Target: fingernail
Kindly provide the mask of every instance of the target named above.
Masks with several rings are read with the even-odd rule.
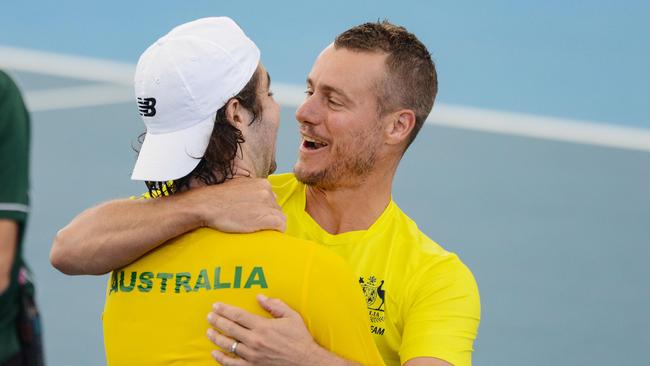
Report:
[[[215,331],[211,328],[210,328],[207,330],[207,334],[208,338],[212,339],[214,337],[215,333]]]
[[[215,316],[212,312],[208,314],[207,317],[207,318],[209,322],[213,322],[215,320]]]
[[[268,297],[262,294],[258,294],[257,296],[259,300],[264,302],[269,299],[268,298]]]
[[[221,304],[217,302],[218,303],[214,303],[213,305],[213,309],[214,311],[218,311],[220,307]]]

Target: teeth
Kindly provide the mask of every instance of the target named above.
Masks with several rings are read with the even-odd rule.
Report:
[[[310,137],[306,136],[303,135],[303,139],[308,142],[310,142],[321,145],[326,146],[327,144],[327,143],[314,139]]]

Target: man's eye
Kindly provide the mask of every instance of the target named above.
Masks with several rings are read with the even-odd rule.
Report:
[[[268,94],[269,97],[273,97],[274,95],[275,94],[271,91],[269,91]]]
[[[307,96],[309,96],[313,95],[313,91],[308,89],[304,92]]]
[[[332,99],[328,99],[328,103],[334,106],[339,107],[343,105]]]

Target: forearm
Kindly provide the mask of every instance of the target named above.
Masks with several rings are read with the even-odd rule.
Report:
[[[16,222],[12,220],[0,219],[0,294],[9,286],[11,271],[16,250],[17,236],[17,232],[18,230]]]
[[[210,227],[221,231],[243,233],[269,229],[284,230],[286,220],[275,200],[270,184],[265,179],[232,179],[225,183],[191,190],[165,197],[143,200],[118,200],[106,203],[85,211],[78,216],[68,225],[57,233],[53,243],[50,259],[54,267],[67,274],[102,274],[130,263],[136,259],[170,239],[202,226]]]
[[[50,259],[54,267],[67,274],[75,275],[82,274],[102,274],[130,263],[166,241],[202,225],[200,217],[191,206],[191,201],[185,200],[180,195],[153,199],[125,199],[108,202],[84,211],[65,227],[58,232],[54,240],[50,255]]]

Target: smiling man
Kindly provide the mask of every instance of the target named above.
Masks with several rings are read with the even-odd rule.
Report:
[[[206,318],[216,300],[227,302],[247,309],[251,318],[257,321],[271,317],[266,310],[279,311],[272,300],[267,303],[265,296],[282,297],[291,308],[283,309],[284,320],[296,325],[294,334],[325,347],[321,352],[311,352],[313,347],[303,347],[301,357],[325,361],[337,355],[360,363],[383,366],[383,361],[369,333],[363,298],[356,284],[356,278],[345,261],[322,246],[275,231],[233,234],[202,228],[180,236],[111,274],[102,318],[107,361],[109,366],[154,365],[215,365],[210,353],[214,346],[205,335],[207,327]],[[199,19],[176,27],[152,44],[140,57],[135,74],[135,93],[146,132],[131,179],[144,181],[149,191],[146,201],[155,201],[162,207],[171,200],[164,200],[207,185],[219,185],[230,180],[246,180],[266,177],[275,170],[275,143],[280,120],[279,108],[270,89],[270,77],[260,60],[260,51],[231,18],[212,17]],[[248,357],[250,344],[234,340],[225,348],[233,356]],[[286,253],[291,253],[293,261],[286,261]],[[157,230],[159,226],[153,223],[148,230]]]
[[[353,268],[365,297],[373,336],[387,365],[413,366],[470,365],[472,348],[480,320],[480,304],[477,286],[471,273],[455,254],[446,251],[420,231],[417,226],[392,200],[392,183],[400,160],[422,126],[433,105],[437,90],[437,75],[428,50],[415,36],[403,28],[384,21],[356,26],[344,32],[318,56],[307,79],[307,97],[296,113],[303,139],[293,174],[270,176],[269,181],[287,220],[286,233],[325,245],[343,257]],[[53,247],[76,261],[63,265],[70,271],[96,271],[119,266],[135,258],[132,254],[148,250],[169,237],[157,236],[135,229],[126,221],[131,209],[144,218],[151,208],[117,201],[83,213],[57,236]],[[234,340],[246,345],[251,352],[243,361],[216,350],[214,356],[222,365],[301,365],[328,364],[306,359],[294,351],[301,348],[316,351],[311,340],[292,337],[297,327],[282,321],[287,306],[280,300],[272,300],[280,311],[271,311],[276,319],[252,319],[247,312],[228,304],[217,303],[210,322],[223,332],[210,334],[213,342],[225,350]],[[215,187],[191,191],[184,199],[173,202],[175,208],[199,213],[194,220],[163,219],[162,223],[175,235],[208,222],[210,226],[226,225],[231,221],[223,210],[223,193]],[[89,253],[105,253],[100,262],[91,261]],[[97,222],[109,223],[117,235],[112,239],[110,230]],[[246,230],[255,230],[259,224],[253,220]]]

